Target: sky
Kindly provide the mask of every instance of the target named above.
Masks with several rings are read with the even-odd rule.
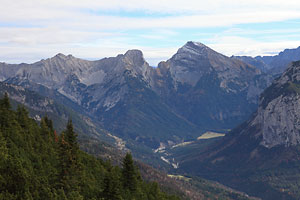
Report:
[[[113,57],[119,54],[123,54],[130,49],[142,49],[146,61],[155,67],[159,61],[168,60],[182,46],[188,41],[200,42],[225,55],[247,55],[251,56],[262,55],[274,55],[287,48],[297,48],[300,44],[300,0],[178,0],[91,0],[0,0],[0,62],[15,63],[25,62],[30,63],[53,56],[60,53],[90,60],[96,60],[106,57]]]

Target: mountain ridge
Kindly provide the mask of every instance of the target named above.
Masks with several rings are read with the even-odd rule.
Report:
[[[88,116],[96,118],[104,127],[120,136],[128,136],[131,140],[144,141],[151,141],[148,145],[155,149],[161,145],[167,145],[183,141],[189,138],[197,138],[204,132],[208,130],[219,130],[230,129],[244,120],[255,110],[260,92],[269,84],[269,77],[254,67],[241,61],[227,57],[211,49],[203,44],[189,41],[168,60],[160,63],[157,68],[151,67],[145,60],[140,50],[129,50],[124,54],[119,55],[94,61],[79,59],[71,55],[58,54],[51,58],[31,64],[9,65],[0,63],[0,79],[10,84],[21,85],[52,98],[58,98],[58,93],[71,101],[72,107],[84,110]],[[59,98],[63,103],[68,101]],[[159,126],[164,132],[158,131]],[[146,130],[140,127],[148,127]],[[151,137],[156,134],[156,138]],[[164,126],[161,122],[165,122]]]

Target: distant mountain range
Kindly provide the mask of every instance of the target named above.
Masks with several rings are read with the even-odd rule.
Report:
[[[254,57],[246,56],[232,56],[235,58],[252,65],[265,72],[276,75],[277,74],[281,74],[287,67],[290,62],[300,60],[300,47],[299,47],[295,49],[286,49],[278,54],[279,55],[271,56],[258,56]]]

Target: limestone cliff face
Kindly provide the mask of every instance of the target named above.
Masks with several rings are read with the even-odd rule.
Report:
[[[259,127],[258,132],[256,133],[256,137],[262,135],[262,140],[260,144],[268,148],[271,148],[278,145],[283,145],[287,146],[296,145],[300,143],[300,62],[294,62],[283,74],[280,78],[274,81],[273,83],[262,95],[257,113],[255,117],[251,123],[251,126],[255,126]]]
[[[254,123],[258,123],[261,124],[261,132],[259,133],[263,135],[263,140],[261,144],[266,147],[271,148],[277,145],[286,145],[284,146],[296,145],[300,143],[300,94],[294,94],[287,96],[281,96],[275,99],[269,103],[265,109],[259,108],[257,117],[255,118]]]

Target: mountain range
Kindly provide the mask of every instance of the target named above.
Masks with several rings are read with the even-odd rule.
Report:
[[[300,141],[299,106],[299,62],[287,64],[300,58],[299,48],[286,50],[275,56],[242,57],[238,56],[227,57],[198,42],[188,42],[168,60],[160,62],[157,67],[151,67],[145,60],[140,50],[131,50],[117,56],[94,61],[83,60],[70,55],[57,54],[56,56],[30,64],[12,64],[0,63],[0,93],[7,92],[16,104],[22,103],[28,107],[32,117],[38,120],[46,114],[52,118],[56,129],[61,130],[70,117],[74,122],[74,128],[78,131],[84,148],[89,152],[91,141],[104,141],[114,145],[122,151],[131,150],[136,157],[151,164],[175,173],[198,176],[219,181],[224,184],[264,199],[280,198],[285,199],[294,199],[299,197],[297,183],[299,162],[298,145]],[[213,131],[222,137],[206,140],[196,140],[204,133]]]
[[[178,143],[184,140],[192,139],[197,137],[207,130],[220,130],[225,131],[232,128],[249,117],[256,108],[259,94],[270,84],[271,77],[255,67],[233,58],[227,57],[200,43],[194,42],[187,42],[172,58],[159,64],[157,68],[150,67],[143,57],[142,51],[136,50],[129,50],[124,55],[120,55],[95,61],[89,61],[76,58],[71,55],[58,54],[54,57],[31,64],[0,64],[0,79],[6,83],[18,85],[53,99],[97,121],[103,128],[124,139],[131,141],[136,144],[142,144],[146,147],[154,149],[166,145]]]

